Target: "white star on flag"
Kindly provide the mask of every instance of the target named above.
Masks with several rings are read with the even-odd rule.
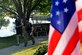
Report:
[[[64,8],[64,12],[68,13],[66,12],[68,12],[68,8]]]
[[[60,25],[61,23],[61,21],[57,21],[57,24]]]
[[[59,4],[58,0],[57,2],[56,0],[55,5],[58,6]]]
[[[68,2],[66,1],[68,0],[63,0],[64,3]]]
[[[59,10],[58,12],[57,10],[56,15],[58,15],[59,17],[60,13]]]
[[[51,13],[50,17],[52,18],[53,15]]]

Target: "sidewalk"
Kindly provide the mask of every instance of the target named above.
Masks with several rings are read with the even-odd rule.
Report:
[[[19,51],[29,48],[33,46],[35,46],[31,44],[33,43],[30,41],[29,40],[27,47],[24,47],[24,43],[22,43],[18,46],[15,45],[7,48],[1,49],[0,50],[0,55],[11,55],[11,54],[16,52]],[[41,42],[48,39],[46,38],[48,37],[44,36],[42,37],[36,37],[35,39],[35,43],[36,41],[35,45]]]

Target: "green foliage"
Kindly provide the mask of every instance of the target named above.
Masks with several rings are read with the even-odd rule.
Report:
[[[37,11],[45,13],[49,13],[50,11],[51,4],[51,0],[1,0],[0,3],[0,13],[6,14],[4,13],[12,15],[13,13],[14,15],[12,16],[18,16],[21,20],[23,17],[23,20],[26,20],[24,19],[29,20],[30,17],[33,11],[33,10],[37,10]]]
[[[0,7],[3,9],[0,9],[1,10],[3,10],[4,12],[4,10],[8,12],[11,12],[7,10],[9,10],[13,11],[17,13],[16,7],[13,1],[14,0],[1,0],[0,3]],[[42,12],[49,12],[50,10],[51,4],[51,0],[40,0],[42,1],[38,4],[37,5],[33,10],[38,10]],[[22,6],[22,13],[24,10],[24,6],[23,8],[24,2],[24,0],[16,0],[18,4],[18,1],[20,1]],[[32,0],[32,4],[31,2],[32,7],[39,1],[37,0]],[[28,3],[28,5],[29,5],[29,4]],[[20,6],[20,5],[19,4],[19,6]],[[29,6],[29,8],[30,8],[30,7]],[[27,8],[26,7],[26,9],[27,9]]]
[[[9,20],[5,20],[3,15],[0,15],[0,28],[3,26],[9,26],[7,25],[11,22]]]
[[[37,8],[35,9],[45,13],[48,12],[49,14],[51,7],[51,0],[42,0],[42,1],[39,6],[35,7]]]
[[[0,1],[0,14],[3,14],[5,16],[6,15],[8,16],[10,14],[11,15],[12,12],[15,12],[16,9],[15,9],[14,3],[12,2],[12,0],[2,0]],[[11,13],[10,13],[11,12]],[[1,17],[0,18],[1,18]]]
[[[44,55],[47,51],[47,44],[43,44],[45,45],[42,45],[38,48],[34,54],[35,55]]]
[[[47,13],[38,13],[33,16],[49,16],[51,14]]]

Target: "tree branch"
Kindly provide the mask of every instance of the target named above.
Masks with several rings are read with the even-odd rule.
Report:
[[[18,0],[18,5],[20,13],[22,14],[22,5],[20,0]]]
[[[13,14],[17,15],[17,13],[5,7],[1,6],[0,5],[1,8]]]
[[[27,8],[26,10],[27,4],[27,0],[24,0],[23,4],[24,12],[23,13],[25,19],[26,12]]]
[[[27,6],[26,4],[27,8],[26,12],[27,12],[26,18],[28,21],[31,13],[32,1],[33,0],[27,0]]]
[[[13,0],[15,6],[17,11],[17,13],[19,13],[18,10],[18,4],[17,0]]]
[[[21,0],[13,0],[14,3],[18,14],[19,18],[22,18],[23,14],[22,16],[23,13],[22,12],[22,7]]]

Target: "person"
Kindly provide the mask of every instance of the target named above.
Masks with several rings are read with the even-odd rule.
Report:
[[[32,31],[33,29],[31,28],[33,28],[31,23],[30,23],[27,21],[25,25],[25,29],[28,35],[28,39],[32,40],[32,45],[36,44],[35,43],[35,42],[34,38],[32,34],[33,32]]]
[[[28,41],[28,36],[27,38],[28,34],[26,30],[26,23],[24,23],[23,26],[23,35],[25,42],[24,40],[24,45],[26,48]]]
[[[20,17],[16,17],[15,24],[16,33],[17,45],[19,45],[19,37],[22,36],[22,24],[21,19],[18,18]]]

